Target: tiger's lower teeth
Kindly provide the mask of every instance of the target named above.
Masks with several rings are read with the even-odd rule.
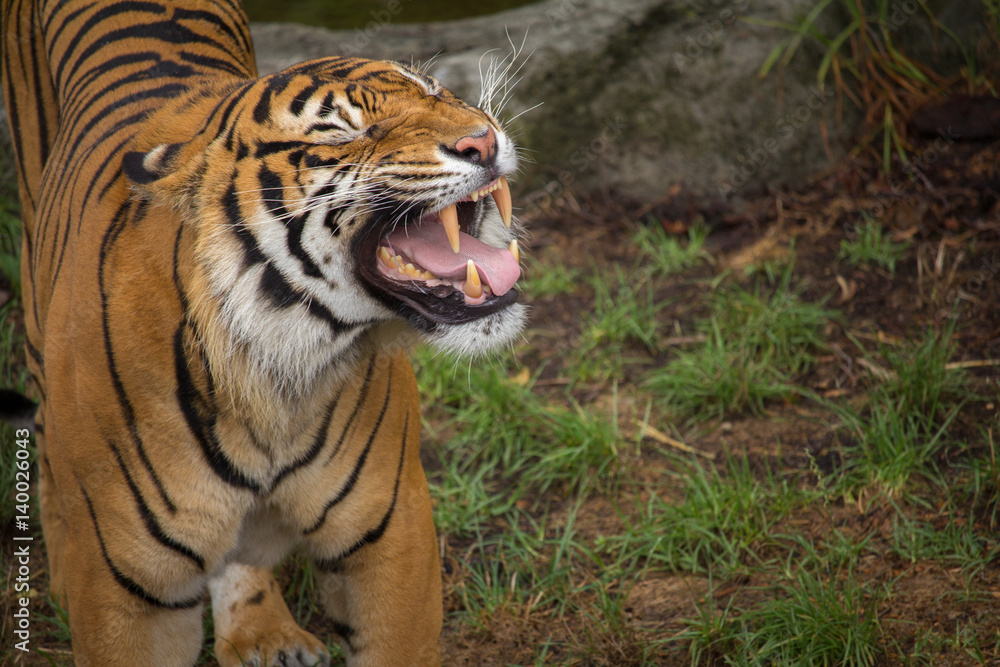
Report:
[[[474,304],[480,303],[485,298],[492,296],[492,291],[489,286],[481,281],[476,271],[471,268],[465,280],[454,281],[440,278],[431,272],[418,267],[401,255],[393,255],[388,248],[381,246],[377,252],[378,261],[388,275],[395,276],[397,280],[410,280],[423,283],[424,287],[442,299],[455,292],[461,292],[467,297],[467,303]]]

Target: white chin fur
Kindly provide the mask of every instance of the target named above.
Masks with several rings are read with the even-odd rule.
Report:
[[[526,323],[527,317],[527,307],[521,304],[514,304],[502,310],[479,320],[458,325],[438,325],[434,332],[426,335],[426,340],[436,348],[462,358],[474,358],[486,355],[511,345],[515,338],[519,336]]]

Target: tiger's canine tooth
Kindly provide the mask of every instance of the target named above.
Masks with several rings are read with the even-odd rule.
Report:
[[[460,248],[459,227],[456,205],[454,203],[440,210],[439,215],[449,241],[454,253],[458,253]]]
[[[378,257],[386,266],[391,268],[394,264],[392,256],[388,249],[384,246],[380,246],[378,252]]]
[[[501,177],[498,182],[498,187],[491,194],[497,206],[504,224],[506,228],[510,228],[511,224],[512,206],[511,198],[509,188],[507,184],[506,177]]]
[[[513,256],[516,262],[519,263],[519,248],[516,238],[510,242],[509,251]]]
[[[475,191],[471,193],[470,197],[472,201],[473,202],[477,202],[480,196],[478,191]]]
[[[463,287],[465,294],[474,299],[482,296],[483,292],[481,281],[474,262],[470,259],[467,263],[467,274],[465,283]]]

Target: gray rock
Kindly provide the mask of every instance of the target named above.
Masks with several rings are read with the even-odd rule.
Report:
[[[569,187],[578,192],[599,189],[639,199],[660,197],[673,182],[710,195],[734,196],[766,183],[795,183],[828,164],[818,127],[820,117],[832,118],[832,96],[812,86],[819,54],[806,48],[783,78],[758,79],[757,72],[772,48],[788,32],[739,20],[739,16],[785,22],[798,18],[814,1],[715,0],[704,4],[682,0],[551,0],[490,16],[442,23],[409,25],[394,21],[406,11],[406,1],[399,0],[360,31],[337,31],[285,24],[254,24],[253,31],[261,71],[270,72],[304,59],[335,54],[431,62],[430,72],[456,93],[474,101],[480,98],[480,70],[489,58],[510,56],[512,45],[520,52],[518,82],[500,118],[509,119],[528,157],[522,178],[540,204]]]

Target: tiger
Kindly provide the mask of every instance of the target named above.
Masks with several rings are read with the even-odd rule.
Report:
[[[441,568],[428,484],[420,460],[420,404],[409,353],[420,341],[467,359],[511,347],[526,324],[526,308],[519,299],[521,225],[513,218],[509,179],[518,171],[518,149],[486,103],[467,104],[419,67],[393,61],[334,56],[305,62],[270,75],[258,75],[245,13],[236,0],[3,0],[3,86],[18,171],[23,220],[22,279],[27,362],[34,399],[40,514],[52,594],[68,608],[74,661],[83,667],[192,665],[203,650],[203,614],[210,603],[216,660],[222,665],[329,665],[327,644],[296,625],[272,572],[293,553],[315,573],[316,595],[350,666],[440,665],[443,610]]]

